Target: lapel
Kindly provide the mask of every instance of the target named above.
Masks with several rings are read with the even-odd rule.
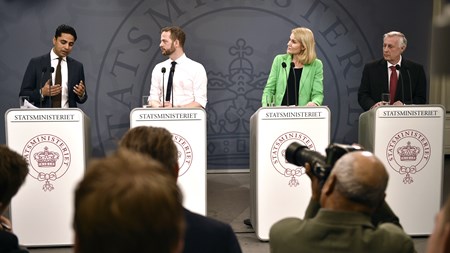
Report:
[[[300,83],[299,92],[304,89],[305,85],[306,86],[310,87],[310,80],[312,80],[311,76],[310,75],[312,74],[313,66],[312,66],[314,62],[313,63],[306,65],[303,66],[302,75],[301,73]],[[299,94],[301,94],[300,92]]]
[[[73,70],[72,63],[73,65],[73,61],[70,57],[66,57],[67,64],[68,80],[67,78],[68,82],[67,85],[69,89],[70,90],[71,90],[71,86],[73,83],[72,78],[73,74],[72,74],[71,70]]]
[[[389,80],[388,77],[387,62],[383,59],[379,61],[379,62],[377,65],[377,72],[375,76],[376,77],[380,77],[380,79],[376,78],[376,80],[379,80],[380,84],[382,84],[380,95],[382,93],[389,93],[389,83],[388,85]]]
[[[290,54],[286,54],[283,58],[283,60],[279,64],[280,68],[279,75],[279,80],[281,80],[281,85],[279,88],[279,92],[284,94],[284,92],[286,89],[287,83],[287,79],[290,73],[291,68],[290,65],[292,61],[292,57]],[[285,71],[281,66],[282,63],[283,62],[286,63],[286,67]]]

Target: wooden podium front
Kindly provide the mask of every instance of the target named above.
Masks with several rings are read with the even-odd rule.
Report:
[[[202,215],[206,215],[206,145],[206,114],[204,110],[200,108],[164,108],[134,108],[130,114],[130,127],[133,128],[139,126],[149,126],[166,128],[173,136],[173,140],[177,147],[179,152],[179,157],[178,161],[180,167],[178,180],[178,184],[183,193],[183,206],[191,211]]]
[[[14,233],[19,237],[21,245],[30,246],[49,246],[72,245],[74,237],[72,225],[73,217],[74,191],[78,182],[83,177],[90,149],[89,118],[79,109],[73,108],[69,109],[10,109],[5,113],[6,135],[7,145],[26,159],[29,165],[29,173],[23,186],[12,200],[10,210]]]
[[[430,235],[434,226],[434,217],[438,213],[442,199],[443,175],[443,141],[445,110],[441,105],[428,105],[418,106],[406,105],[404,106],[382,106],[361,114],[359,121],[359,142],[365,149],[373,152],[384,164],[390,176],[386,194],[386,200],[398,217],[405,231],[411,235]]]
[[[288,217],[294,217],[303,218],[307,206],[311,196],[311,187],[310,180],[305,173],[305,168],[288,163],[285,158],[285,149],[293,142],[297,142],[324,155],[330,140],[330,110],[326,107],[262,107],[251,116],[250,129],[250,195],[251,203],[250,208],[252,225],[258,238],[263,241],[269,240],[269,231],[271,226],[280,219]]]

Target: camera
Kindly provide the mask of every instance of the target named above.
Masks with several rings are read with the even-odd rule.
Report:
[[[303,166],[307,163],[309,163],[311,167],[311,171],[314,176],[318,178],[323,183],[328,177],[336,161],[345,154],[350,152],[363,150],[362,146],[356,145],[350,145],[335,143],[330,144],[326,149],[326,158],[318,152],[308,149],[307,147],[296,142],[293,142],[287,147],[286,152],[286,158],[289,163],[294,164],[298,166]]]

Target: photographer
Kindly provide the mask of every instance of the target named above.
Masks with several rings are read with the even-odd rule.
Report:
[[[413,241],[398,225],[388,222],[382,222],[392,218],[383,219],[383,215],[391,212],[389,208],[384,201],[386,188],[388,180],[388,174],[382,163],[372,153],[365,151],[355,151],[343,155],[336,163],[322,187],[319,178],[312,174],[310,164],[305,164],[306,171],[311,180],[312,196],[303,220],[296,218],[286,218],[274,224],[269,232],[271,253],[294,252],[415,252]],[[376,217],[377,222],[372,222],[372,217]]]

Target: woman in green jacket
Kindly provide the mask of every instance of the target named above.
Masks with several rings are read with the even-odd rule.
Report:
[[[278,106],[282,105],[287,106],[293,105],[304,106],[318,106],[322,105],[323,99],[323,66],[321,61],[316,56],[314,35],[310,29],[301,27],[292,30],[287,46],[287,53],[278,55],[274,59],[270,73],[262,97],[262,106]]]

